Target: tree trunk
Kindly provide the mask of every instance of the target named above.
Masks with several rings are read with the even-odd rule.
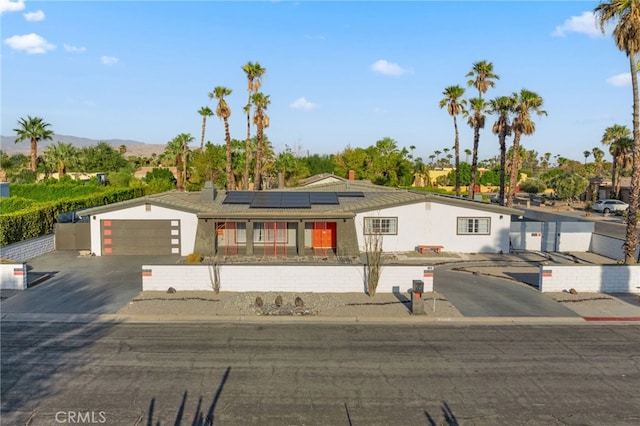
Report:
[[[254,190],[262,190],[262,170],[261,172],[262,163],[261,165],[263,147],[262,146],[263,132],[262,125],[258,123],[257,130],[257,148],[255,165],[254,172]]]
[[[521,133],[516,131],[514,135],[513,148],[510,175],[510,180],[508,192],[507,203],[507,207],[513,207],[513,203],[515,195],[518,180],[519,164],[520,160],[519,157],[519,152]]]
[[[636,262],[635,253],[638,246],[637,224],[638,220],[638,210],[640,203],[640,144],[639,101],[637,71],[636,54],[629,54],[632,84],[633,94],[633,136],[634,142],[632,154],[632,170],[630,198],[627,221],[626,236],[624,248],[625,254],[625,264],[632,264]]]
[[[231,141],[228,120],[227,118],[224,118],[225,135],[226,143],[226,162],[227,184],[227,189],[231,190],[235,190],[235,181],[232,169],[232,158]]]
[[[205,132],[206,128],[206,115],[203,115],[202,126],[201,144],[200,148],[202,152],[204,149]]]
[[[471,201],[474,199],[477,169],[478,155],[479,140],[480,136],[479,131],[480,130],[479,126],[474,126],[474,141],[472,157],[471,173],[470,180],[470,184],[468,197]]]
[[[31,156],[30,161],[30,167],[33,172],[36,172],[37,168],[37,139],[35,138],[31,138],[30,152]]]
[[[251,107],[250,109],[251,101],[251,93],[249,93],[248,105],[247,112],[247,136],[245,144],[245,161],[243,179],[243,189],[248,191],[249,179],[249,175],[251,156],[251,124],[250,115]]]
[[[456,197],[460,197],[460,164],[459,139],[459,135],[456,117],[455,115],[453,116],[455,135],[454,149],[455,151],[455,189]]]
[[[499,205],[504,206],[505,204],[505,194],[506,156],[506,132],[501,129],[499,137],[500,153],[500,177],[499,200]]]

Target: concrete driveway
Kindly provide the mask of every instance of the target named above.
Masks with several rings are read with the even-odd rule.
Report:
[[[78,314],[102,314],[115,313],[142,290],[141,265],[146,264],[174,264],[178,257],[164,256],[117,256],[95,257],[78,257],[78,251],[59,251],[40,256],[27,262],[28,277],[41,277],[47,273],[50,277],[38,284],[16,294],[1,303],[1,313],[55,313]]]
[[[532,288],[504,279],[451,270],[454,266],[459,268],[463,264],[436,266],[434,276],[434,289],[445,296],[460,312],[464,317],[576,317],[578,314]]]

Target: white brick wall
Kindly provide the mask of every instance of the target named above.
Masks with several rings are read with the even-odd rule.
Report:
[[[220,280],[220,290],[241,292],[256,291],[313,292],[351,292],[364,293],[366,288],[365,277],[365,268],[361,265],[225,265],[218,265]],[[214,266],[210,265],[143,265],[143,291],[166,291],[170,286],[179,291],[192,290],[213,291]],[[426,292],[433,290],[433,277],[425,277],[424,272],[427,266],[383,266],[377,290],[380,293],[391,293],[396,286],[400,292],[405,292],[411,288],[413,280],[419,279],[424,281]]]
[[[0,289],[7,290],[25,290],[27,287],[27,271],[26,264],[17,264],[0,264]]]
[[[54,234],[47,235],[23,241],[6,246],[0,247],[0,258],[9,259],[15,262],[21,263],[55,250],[55,238]]]
[[[540,266],[539,286],[540,292],[556,292],[567,291],[572,288],[579,292],[626,293],[635,293],[640,294],[640,265],[582,265],[550,266]]]

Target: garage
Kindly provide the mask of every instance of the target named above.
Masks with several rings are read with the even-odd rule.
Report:
[[[180,220],[123,220],[105,219],[100,221],[101,255],[180,255],[181,251],[180,240]]]

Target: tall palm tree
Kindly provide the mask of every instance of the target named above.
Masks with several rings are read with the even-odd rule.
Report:
[[[182,133],[178,135],[168,143],[162,156],[167,159],[169,164],[175,164],[178,171],[177,188],[179,190],[184,190],[187,180],[188,154],[188,144],[194,141],[194,139],[190,133]]]
[[[24,140],[30,140],[31,145],[30,150],[31,159],[30,163],[30,167],[33,172],[36,172],[37,166],[37,145],[40,140],[52,140],[54,132],[47,128],[51,125],[43,121],[43,119],[39,117],[35,117],[27,116],[27,118],[20,118],[18,121],[19,127],[12,130],[18,135],[15,142],[18,143]]]
[[[546,111],[542,109],[543,105],[543,98],[536,93],[525,89],[521,89],[520,93],[513,93],[512,98],[512,109],[514,116],[512,123],[512,129],[514,134],[509,187],[507,199],[507,206],[512,208],[518,179],[518,175],[520,167],[520,140],[522,135],[532,135],[535,131],[535,124],[531,117],[532,113],[539,115],[547,115]]]
[[[585,159],[584,162],[584,163],[586,167],[588,157],[591,155],[591,151],[587,150],[585,150],[584,152],[583,150],[583,155]]]
[[[491,87],[492,89],[495,85],[495,81],[501,78],[493,71],[493,63],[483,60],[474,63],[471,70],[465,75],[470,78],[467,82],[468,87],[475,87],[478,91],[478,97],[474,107],[472,100],[469,101],[474,113],[473,121],[474,125],[474,144],[472,160],[471,177],[469,196],[470,200],[474,198],[475,181],[477,172],[478,152],[480,128],[484,127],[485,118],[483,113],[487,105],[483,100],[483,95]]]
[[[592,150],[592,154],[594,158],[595,166],[595,174],[597,178],[603,177],[602,176],[602,162],[605,153],[600,148],[596,147],[595,146]]]
[[[601,139],[602,144],[610,147],[610,152],[613,156],[612,171],[612,181],[613,197],[618,198],[619,191],[616,190],[620,173],[618,170],[618,161],[616,161],[616,157],[619,153],[619,147],[615,147],[617,141],[623,138],[627,138],[631,135],[631,131],[624,125],[615,124],[606,128]]]
[[[616,25],[613,32],[614,41],[617,47],[626,54],[629,59],[633,99],[633,149],[631,187],[628,216],[624,249],[625,253],[625,264],[636,263],[635,253],[638,243],[637,226],[640,201],[640,110],[637,73],[638,69],[638,55],[640,51],[640,0],[609,0],[608,2],[604,2],[595,7],[594,14],[603,34],[607,23],[616,21]]]
[[[49,146],[45,149],[44,156],[47,162],[55,164],[58,171],[58,179],[61,179],[65,175],[67,166],[69,166],[77,157],[77,152],[74,146],[70,143],[57,142],[57,143]]]
[[[257,141],[256,158],[254,169],[254,189],[258,190],[262,189],[262,181],[263,153],[264,129],[269,126],[269,118],[265,113],[265,112],[270,102],[269,96],[259,92],[252,95],[252,102],[255,109],[253,118],[253,122],[256,126]]]
[[[510,118],[512,111],[513,103],[511,98],[506,96],[501,96],[489,101],[489,113],[498,115],[492,127],[492,132],[498,136],[500,151],[500,184],[498,197],[500,205],[504,205],[505,201],[506,171],[506,138],[512,134],[512,128]]]
[[[235,180],[232,171],[232,158],[231,141],[228,120],[231,114],[231,110],[224,98],[232,93],[231,89],[221,86],[217,86],[209,95],[210,99],[215,98],[219,101],[216,110],[216,115],[224,121],[226,148],[226,166],[227,184],[226,186],[228,190],[235,190]]]
[[[457,124],[457,116],[463,112],[466,101],[465,99],[461,99],[465,91],[466,90],[458,85],[446,87],[442,94],[445,96],[441,99],[439,104],[440,108],[446,107],[449,115],[453,117],[454,131],[455,178],[455,188],[456,196],[460,197],[460,158],[459,135]]]
[[[472,152],[472,159],[470,181],[468,194],[468,198],[472,200],[474,199],[475,187],[478,159],[478,153],[480,134],[480,129],[484,128],[486,116],[484,114],[489,104],[481,98],[469,98],[470,111],[465,111],[464,114],[467,118],[467,122],[473,130],[474,136],[474,140]]]
[[[207,106],[202,106],[198,111],[198,115],[199,113],[202,117],[202,124],[201,141],[200,148],[201,152],[204,148],[204,144],[206,127],[207,118],[213,115],[213,111]]]
[[[245,144],[245,163],[243,181],[243,189],[247,190],[249,181],[249,173],[251,158],[251,118],[252,96],[258,92],[261,86],[261,79],[266,71],[258,62],[255,63],[249,62],[242,67],[247,77],[248,101],[244,108],[247,118],[247,136]]]

